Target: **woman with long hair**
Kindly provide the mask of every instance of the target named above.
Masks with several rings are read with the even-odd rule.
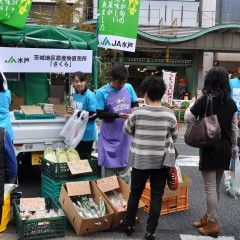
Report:
[[[199,233],[203,235],[208,235],[213,237],[217,237],[219,232],[219,227],[217,215],[220,197],[220,185],[224,170],[229,170],[230,161],[233,153],[234,155],[237,150],[237,137],[238,133],[237,120],[237,108],[235,102],[230,97],[230,93],[229,76],[225,68],[221,67],[215,67],[210,69],[205,79],[203,90],[203,96],[197,100],[193,98],[189,107],[185,113],[185,121],[191,121],[198,117],[203,117],[205,112],[208,95],[212,94],[213,104],[213,114],[217,115],[221,131],[221,139],[219,142],[212,146],[200,148],[199,155],[200,156],[199,169],[201,172],[204,184],[206,199],[207,211],[198,222],[194,222],[193,226],[197,228]],[[207,115],[211,114],[209,106],[207,110]]]
[[[5,128],[10,136],[12,141],[14,140],[14,136],[11,124],[10,119],[9,107],[11,103],[11,95],[10,91],[4,88],[4,80],[2,75],[0,72],[0,127]]]

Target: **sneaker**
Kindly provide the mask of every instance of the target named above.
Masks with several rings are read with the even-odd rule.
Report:
[[[155,240],[156,236],[150,232],[147,232],[145,236],[145,239],[148,240]]]
[[[124,230],[126,234],[130,237],[133,232],[135,231],[134,226],[126,226],[126,228]]]

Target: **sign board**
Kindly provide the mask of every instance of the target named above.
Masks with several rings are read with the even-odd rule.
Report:
[[[57,49],[25,48],[16,48],[0,47],[0,69],[4,72],[28,72],[26,73],[35,72],[66,72],[70,73],[72,72],[81,71],[85,73],[92,73],[92,57],[93,55],[92,50],[84,50],[62,49]]]
[[[73,174],[87,173],[92,172],[92,169],[89,164],[88,160],[75,160],[77,161],[73,161],[67,162],[69,168],[71,173],[71,174],[75,175]]]
[[[172,105],[174,89],[175,82],[176,72],[170,72],[162,70],[163,74],[163,79],[166,85],[166,92],[163,97],[161,101],[161,102],[165,102],[171,105]]]
[[[135,52],[138,24],[140,4],[139,0],[128,1],[122,0],[105,0],[101,1],[98,1],[99,15],[98,22],[99,34],[98,38],[99,42],[99,47],[107,48],[112,49],[117,49],[125,51]]]
[[[44,114],[44,113],[41,107],[39,106],[20,106],[24,114]]]
[[[108,177],[97,180],[96,181],[99,188],[102,192],[105,192],[112,191],[112,190],[120,188],[120,186],[118,180],[116,176],[111,176],[113,177]]]
[[[73,196],[79,196],[84,195],[91,194],[91,190],[89,181],[82,181],[80,182],[67,182],[66,185],[68,194],[70,197]]]
[[[23,28],[24,26],[30,10],[32,2],[32,0],[1,0],[0,3],[0,22],[10,26],[19,28]]]
[[[26,210],[31,211],[35,211],[39,210],[42,206],[45,210],[45,199],[43,198],[21,198],[20,201],[20,211],[26,211]]]

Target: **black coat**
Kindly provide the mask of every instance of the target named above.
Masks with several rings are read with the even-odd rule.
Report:
[[[229,170],[229,168],[231,157],[231,149],[232,145],[231,141],[232,127],[232,122],[235,112],[237,112],[237,108],[236,104],[233,99],[229,97],[224,103],[217,99],[218,98],[213,97],[213,114],[217,115],[219,123],[221,130],[221,141],[213,146],[209,147],[200,148],[199,155],[200,156],[199,169],[200,171],[207,170],[211,170],[222,169]],[[193,115],[203,117],[205,111],[207,100],[207,96],[205,95],[196,101],[196,102],[191,109],[190,109]],[[210,109],[207,110],[207,116],[209,113]]]

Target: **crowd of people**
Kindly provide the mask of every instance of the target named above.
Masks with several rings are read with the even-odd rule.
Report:
[[[127,83],[128,71],[124,65],[117,65],[112,68],[109,83],[100,88],[95,94],[88,89],[85,75],[79,71],[72,75],[72,84],[75,90],[71,106],[68,110],[67,120],[76,109],[80,112],[84,110],[89,112],[89,120],[83,137],[76,149],[79,152],[85,152],[91,154],[94,141],[97,137],[96,118],[100,118],[102,122],[98,142],[98,163],[102,168],[102,177],[117,175],[130,185],[131,191],[128,202],[127,213],[127,225],[125,229],[127,235],[130,236],[134,233],[135,217],[139,202],[147,180],[150,179],[151,189],[151,203],[149,215],[147,222],[145,239],[150,240],[155,239],[155,232],[160,214],[162,197],[169,172],[164,160],[169,148],[169,144],[176,141],[178,133],[177,120],[172,110],[161,105],[161,100],[166,90],[163,79],[152,75],[145,78],[142,83],[141,90],[147,105],[142,107],[138,107],[137,97],[132,86]],[[189,107],[185,113],[185,121],[191,121],[198,117],[203,117],[205,112],[207,97],[210,93],[213,97],[213,113],[217,115],[221,130],[221,139],[215,146],[200,148],[199,155],[200,159],[199,168],[203,179],[206,196],[206,211],[199,221],[192,223],[197,228],[200,234],[216,237],[219,232],[217,213],[220,196],[220,185],[224,170],[228,170],[232,155],[237,153],[238,115],[240,107],[240,102],[236,93],[235,89],[240,87],[239,79],[229,81],[229,75],[223,67],[214,67],[207,73],[204,84],[202,97],[198,99],[193,98]],[[5,152],[5,174],[0,173],[0,182],[4,175],[6,181],[13,178],[17,175],[17,167],[11,164],[16,160],[13,156],[12,142],[14,138],[9,116],[9,106],[11,102],[10,91],[3,87],[4,78],[0,74],[0,146],[1,152],[0,157],[2,161]],[[208,115],[210,109],[206,109]]]

